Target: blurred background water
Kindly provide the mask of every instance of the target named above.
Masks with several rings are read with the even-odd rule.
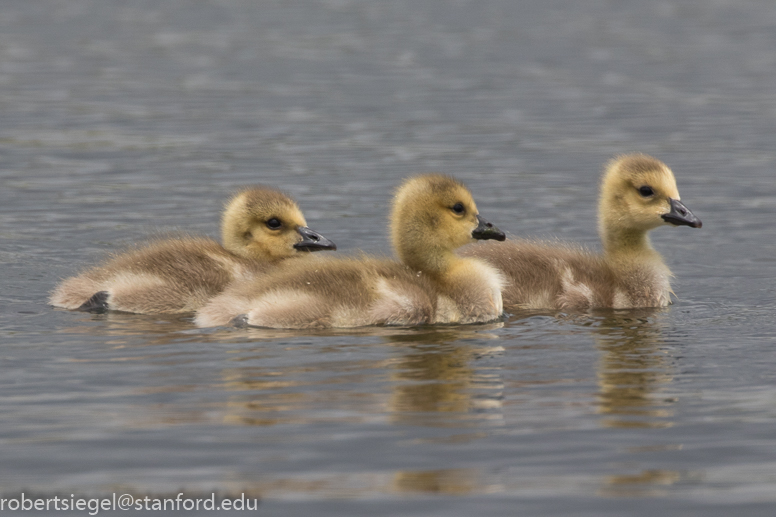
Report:
[[[5,0],[0,11],[0,414],[0,493],[12,497],[21,492],[95,494],[243,493],[262,498],[259,515],[727,515],[773,515],[776,504],[776,360],[773,352],[776,274],[776,6],[768,0],[607,1],[407,0],[126,0]],[[703,230],[658,228],[652,239],[675,273],[676,304],[664,310],[605,311],[575,316],[520,312],[495,325],[309,333],[240,329],[196,330],[188,318],[66,312],[47,307],[46,296],[58,281],[118,249],[156,234],[179,230],[216,236],[222,202],[239,186],[261,183],[277,186],[296,197],[310,224],[347,250],[389,253],[385,217],[391,190],[409,174],[439,170],[468,183],[484,216],[513,235],[562,238],[596,246],[597,181],[603,164],[615,154],[633,151],[654,154],[675,170],[683,200],[704,222]]]

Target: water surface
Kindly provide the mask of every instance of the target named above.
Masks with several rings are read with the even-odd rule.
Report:
[[[579,2],[301,0],[274,2],[227,0],[148,2],[10,0],[0,12],[0,331],[0,493],[14,497],[23,490],[39,493],[246,494],[262,498],[260,515],[772,515],[776,502],[776,360],[773,353],[776,275],[776,150],[776,9],[767,1]],[[511,314],[495,325],[302,333],[253,329],[194,329],[190,318],[74,313],[47,307],[47,294],[59,280],[123,247],[161,233],[181,231],[217,236],[220,206],[235,188],[254,183],[272,184],[296,196],[310,224],[347,250],[389,253],[385,217],[392,188],[409,174],[435,170],[453,174],[471,186],[482,215],[513,235],[551,237],[597,246],[595,209],[599,171],[611,156],[632,150],[653,154],[674,168],[683,200],[704,222],[703,229],[659,228],[652,239],[675,273],[676,304],[666,309],[567,315],[531,312]]]

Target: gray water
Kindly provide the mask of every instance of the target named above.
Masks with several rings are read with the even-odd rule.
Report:
[[[262,498],[257,515],[435,515],[715,516],[776,514],[776,224],[776,6],[769,0],[606,1],[176,0],[167,1],[5,0],[0,7],[0,427],[0,492],[110,497],[113,492],[141,496],[243,494]],[[59,280],[134,242],[162,233],[181,231],[217,236],[219,210],[226,197],[239,186],[265,182],[295,196],[313,227],[334,240],[342,251],[389,253],[385,219],[391,189],[409,174],[435,170],[453,174],[471,186],[482,215],[513,235],[562,238],[597,247],[595,208],[600,169],[611,156],[632,150],[653,154],[673,167],[684,202],[704,221],[703,229],[659,228],[652,239],[675,273],[676,304],[661,310],[603,311],[581,316],[516,312],[500,323],[481,326],[310,332],[194,328],[189,318],[67,312],[47,307],[47,294]]]

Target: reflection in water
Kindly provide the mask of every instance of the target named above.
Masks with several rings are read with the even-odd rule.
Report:
[[[482,346],[488,340],[487,325],[471,328],[374,329],[361,333],[365,337],[379,338],[375,345],[340,345],[343,360],[304,361],[275,364],[257,362],[259,350],[242,366],[243,359],[234,358],[235,366],[220,371],[222,390],[233,392],[220,409],[223,423],[234,425],[267,426],[331,421],[354,423],[388,419],[393,423],[457,428],[502,420],[501,401],[503,386],[498,367],[475,365],[475,361],[502,354],[502,346]],[[250,484],[251,490],[281,498],[284,494],[349,493],[353,496],[380,493],[433,493],[456,494],[483,493],[493,484],[484,480],[480,469],[440,469],[378,472],[353,475],[330,472],[322,476],[272,477]],[[448,443],[467,442],[486,436],[481,432],[439,436],[428,440]],[[348,346],[370,347],[378,357],[368,360],[347,360]],[[337,352],[338,345],[328,345],[325,353]]]
[[[648,469],[634,474],[609,476],[604,480],[604,484],[599,492],[602,496],[627,497],[647,497],[664,496],[669,493],[666,487],[682,482],[698,482],[702,477],[701,473],[694,472],[681,472],[672,470]]]
[[[52,309],[57,312],[66,313],[77,324],[61,329],[63,333],[92,335],[101,337],[110,336],[118,343],[130,342],[134,346],[163,345],[185,340],[202,343],[225,343],[272,342],[302,338],[306,339],[340,337],[355,337],[384,338],[391,341],[414,342],[422,342],[429,339],[436,343],[436,335],[442,333],[452,339],[452,333],[460,339],[499,339],[495,336],[481,332],[501,327],[503,323],[499,323],[476,325],[457,331],[448,327],[397,327],[385,326],[302,330],[259,328],[253,327],[242,328],[234,327],[196,328],[193,323],[194,314],[148,315],[111,311],[101,314],[96,314],[58,309]]]
[[[353,498],[385,497],[385,494],[437,494],[458,495],[487,493],[489,487],[499,482],[494,476],[479,469],[442,469],[436,470],[372,471],[344,473],[316,471],[294,476],[261,476],[257,479],[246,482],[244,478],[234,484],[234,489],[243,490],[263,498],[282,499],[296,499],[300,497]]]
[[[370,415],[380,411],[385,397],[379,393],[366,393],[352,387],[369,384],[371,372],[380,365],[364,361],[356,361],[319,365],[298,365],[230,368],[222,371],[223,389],[237,394],[229,397],[223,409],[223,423],[237,425],[266,426],[284,424],[309,424],[329,421],[357,423],[370,421]]]
[[[464,421],[500,420],[502,383],[497,370],[490,371],[472,364],[478,358],[500,354],[503,350],[500,346],[488,347],[466,343],[467,338],[476,338],[479,344],[488,336],[481,333],[488,327],[479,326],[478,331],[438,328],[396,332],[384,337],[399,354],[398,358],[385,358],[375,361],[358,361],[325,365],[326,371],[303,370],[293,366],[273,370],[255,367],[233,369],[224,373],[226,389],[244,391],[246,395],[230,399],[227,423],[250,425],[269,425],[297,420],[316,418],[316,406],[331,408],[335,404],[337,421],[365,421],[387,411],[392,422],[403,424],[460,427]],[[483,492],[486,486],[478,469],[442,469],[351,475],[331,473],[318,480],[278,479],[259,484],[262,492],[276,496],[284,493],[351,492],[354,497],[377,493],[428,493],[465,494]],[[379,379],[384,379],[386,370],[391,372],[389,381],[380,391],[368,393],[352,387],[374,386]],[[481,437],[482,433],[471,433],[466,441]],[[307,379],[291,382],[287,379]]]
[[[60,312],[66,312],[78,324],[62,329],[63,333],[92,335],[109,338],[104,342],[109,345],[120,346],[126,344],[138,345],[138,336],[144,337],[142,346],[150,344],[168,344],[174,342],[182,337],[181,333],[192,329],[192,315],[142,315],[112,311],[102,314],[94,314],[72,311],[66,311],[56,310]]]
[[[599,390],[598,395],[600,413],[606,415],[602,422],[604,427],[643,429],[671,427],[672,407],[677,399],[661,395],[673,380],[673,358],[667,353],[661,334],[660,320],[666,310],[641,310],[636,311],[616,311],[600,320],[600,324],[594,335],[597,346],[601,353],[597,373]],[[608,496],[654,496],[665,492],[659,487],[672,485],[686,477],[676,470],[648,469],[640,472],[607,476],[604,480],[599,493]],[[680,445],[662,445],[630,450],[636,454],[658,448],[669,450],[681,449]]]
[[[659,322],[662,311],[624,311],[603,318],[594,336],[601,354],[597,373],[599,390],[599,412],[608,416],[602,423],[607,427],[629,427],[644,428],[667,427],[672,424],[667,419],[673,415],[671,407],[676,401],[672,398],[659,396],[672,380],[673,360],[666,352],[662,341]]]
[[[503,387],[499,362],[488,360],[504,353],[498,338],[488,332],[504,324],[463,327],[373,328],[318,333],[256,329],[219,329],[203,331],[192,327],[190,318],[111,313],[99,315],[71,314],[78,323],[67,332],[104,337],[112,360],[139,362],[149,382],[132,392],[154,402],[135,407],[123,425],[142,428],[206,423],[242,426],[312,425],[331,422],[346,424],[388,422],[400,428],[406,424],[459,429],[472,426],[471,432],[440,433],[423,439],[429,444],[463,444],[487,437],[490,425],[502,423],[501,406]],[[398,493],[472,494],[490,491],[494,482],[480,469],[451,469],[390,470],[355,473],[322,472],[299,475],[276,474],[249,481],[240,475],[239,489],[271,497],[305,494],[349,494],[353,496]],[[202,361],[217,368],[205,373]],[[107,353],[97,354],[93,360],[105,361]],[[200,365],[190,371],[188,364]]]
[[[446,426],[460,427],[466,421],[496,420],[500,421],[504,418],[501,413],[503,385],[498,367],[473,366],[475,359],[503,354],[503,347],[465,344],[466,333],[482,341],[483,335],[472,332],[451,329],[424,335],[421,340],[416,336],[396,336],[391,339],[399,348],[402,356],[391,365],[393,383],[389,406],[393,422],[417,425]]]
[[[501,394],[503,387],[497,371],[471,367],[470,363],[479,357],[499,355],[504,348],[481,346],[481,342],[497,338],[486,331],[501,327],[502,323],[464,327],[448,327],[331,329],[319,332],[265,329],[195,329],[189,315],[155,316],[111,312],[97,315],[81,313],[68,314],[79,323],[65,331],[74,334],[101,336],[113,352],[110,361],[138,361],[148,364],[186,364],[192,354],[202,353],[202,343],[216,343],[220,351],[230,355],[229,367],[219,369],[218,380],[208,388],[233,394],[220,404],[203,407],[152,405],[148,414],[137,425],[174,425],[188,422],[219,421],[226,424],[258,426],[329,421],[360,422],[373,420],[388,412],[391,421],[440,426],[458,426],[461,421],[500,419]],[[373,349],[378,359],[311,362],[306,351],[305,358],[291,364],[271,365],[265,361],[274,358],[273,348],[280,346],[328,354],[349,351],[352,347]],[[146,395],[200,391],[203,384],[194,383],[182,373],[171,378],[186,381],[160,386],[145,386],[137,392]],[[320,338],[345,337],[347,344],[308,348]],[[93,360],[106,361],[103,354]],[[379,345],[388,341],[389,349]],[[330,411],[333,403],[338,411]]]
[[[460,427],[462,420],[500,420],[501,395],[503,386],[497,371],[491,372],[483,368],[473,368],[470,363],[478,358],[503,353],[501,346],[487,347],[464,344],[465,339],[487,340],[487,326],[477,326],[478,331],[443,328],[393,329],[392,334],[385,328],[364,330],[363,335],[387,340],[401,356],[397,358],[385,355],[385,348],[377,348],[379,359],[287,365],[280,367],[256,366],[255,360],[250,366],[230,368],[221,372],[224,390],[242,393],[229,399],[225,423],[243,425],[270,425],[330,420],[356,422],[373,420],[387,411],[391,421],[421,425]],[[316,411],[320,407],[329,407],[328,411]],[[342,345],[341,350],[346,354],[348,345]],[[335,347],[328,347],[327,352],[336,352]],[[393,372],[386,383],[386,372]],[[337,411],[330,410],[332,404],[336,405]]]
[[[443,469],[441,470],[415,471],[399,471],[395,473],[392,485],[392,491],[403,493],[433,493],[461,495],[475,493],[482,493],[487,483],[483,483],[482,474],[478,469]]]
[[[194,383],[184,367],[157,377],[162,386],[145,386],[141,391],[144,395],[183,394],[174,404],[156,402],[146,406],[138,426],[173,425],[201,422],[243,426],[307,425],[324,422],[351,423],[389,422],[398,427],[419,426],[457,430],[451,435],[442,431],[412,442],[416,446],[453,446],[486,438],[503,425],[502,337],[488,333],[499,326],[397,328],[376,328],[316,333],[257,329],[195,330],[187,317],[153,317],[113,313],[104,315],[73,315],[83,325],[70,331],[105,336],[118,358],[143,359],[148,365],[174,362],[185,366],[191,355],[216,350],[219,356],[209,381],[200,377]],[[642,449],[625,450],[635,461],[623,470],[593,481],[590,477],[548,475],[537,485],[518,472],[495,472],[474,468],[395,470],[352,473],[322,472],[302,476],[277,474],[239,485],[269,497],[298,494],[349,494],[356,496],[396,493],[470,494],[535,490],[564,483],[573,491],[592,482],[603,496],[657,495],[668,486],[688,478],[688,474],[659,468],[638,468],[639,456],[658,447],[681,448],[677,445],[644,443]],[[597,406],[602,426],[640,431],[671,426],[673,399],[662,395],[673,380],[674,364],[661,335],[663,311],[615,311],[585,317],[571,328],[574,335],[592,335],[600,352],[597,369]],[[531,335],[536,336],[535,320],[521,346],[532,347]],[[556,334],[559,320],[551,318],[540,321]],[[539,384],[555,380],[545,374],[531,382]],[[139,333],[146,337],[141,344],[135,339]],[[135,344],[122,344],[132,338]]]

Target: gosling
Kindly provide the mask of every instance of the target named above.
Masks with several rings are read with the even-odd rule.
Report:
[[[659,253],[651,246],[648,232],[661,225],[686,226],[701,228],[702,222],[681,202],[674,175],[663,162],[643,154],[631,154],[615,158],[607,166],[602,179],[599,207],[599,231],[603,245],[603,254],[596,254],[574,245],[524,240],[510,240],[500,246],[475,245],[463,250],[462,255],[486,260],[506,276],[508,283],[502,293],[505,306],[526,309],[544,309],[576,311],[598,308],[618,308],[664,307],[672,303],[670,280],[672,274]]]
[[[159,240],[112,257],[105,263],[63,281],[51,293],[50,304],[56,307],[93,312],[112,310],[145,314],[172,314],[192,312],[205,305],[208,300],[222,291],[233,280],[266,273],[284,260],[314,251],[337,249],[333,242],[309,228],[298,205],[285,194],[268,187],[257,187],[242,190],[229,200],[222,215],[221,230],[223,245],[204,237],[186,237]]]

